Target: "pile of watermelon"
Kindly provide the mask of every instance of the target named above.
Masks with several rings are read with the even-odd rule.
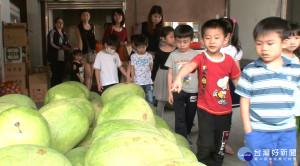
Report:
[[[83,84],[76,82],[68,81],[51,88],[47,91],[43,105],[39,110],[33,101],[26,96],[19,94],[10,94],[0,97],[0,166],[72,166],[115,166],[119,165],[128,166],[200,166],[204,164],[199,163],[190,148],[188,141],[183,137],[173,132],[165,121],[155,114],[155,108],[148,103],[145,99],[145,93],[141,87],[132,83],[126,84],[120,83],[109,88],[100,96],[94,92],[90,92]]]

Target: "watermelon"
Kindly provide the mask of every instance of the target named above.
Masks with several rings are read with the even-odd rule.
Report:
[[[35,110],[38,110],[36,105],[34,101],[30,98],[27,96],[20,94],[9,94],[5,95],[1,97],[0,98],[0,103],[5,103],[16,104],[16,105],[28,108]]]
[[[145,94],[143,89],[139,85],[132,83],[120,83],[110,87],[103,92],[101,96],[101,101],[103,106],[111,100],[116,96],[123,93],[129,94],[128,93],[139,96],[143,98],[145,98]]]
[[[91,91],[89,93],[88,100],[91,101],[95,101],[93,100],[98,101],[101,103],[101,97],[98,93]]]
[[[175,133],[173,133],[176,139],[176,141],[178,146],[182,146],[188,149],[190,149],[190,145],[187,139],[183,136],[179,134]]]
[[[18,107],[18,105],[10,103],[0,103],[0,113],[10,108],[14,107]]]
[[[177,144],[176,139],[173,133],[174,132],[172,132],[169,130],[165,128],[158,128],[159,131],[170,141],[176,144]]]
[[[156,127],[160,128],[164,128],[170,130],[171,130],[168,124],[164,119],[157,115],[154,116],[155,118]]]
[[[53,87],[47,91],[45,96],[44,105],[45,105],[51,102],[62,99],[71,98],[81,98],[88,99],[88,95],[85,91],[78,87],[74,86],[70,84],[63,83],[58,85],[57,85]]]
[[[196,162],[198,161],[197,158],[193,152],[189,149],[185,147],[181,146],[179,146],[180,149],[183,155],[183,158],[186,159],[193,161],[197,161]]]
[[[149,123],[151,125],[155,126],[155,120],[154,115],[147,101],[143,98],[139,96],[130,94],[123,93],[116,96],[111,101],[104,105],[99,115],[97,120],[97,124],[99,124],[105,121],[111,120],[122,119],[127,119],[138,120]]]
[[[96,142],[92,144],[86,155],[85,164],[87,166],[116,166],[120,165],[125,166],[143,166],[151,164],[149,163],[165,160],[176,158],[181,158],[183,157],[182,153],[177,145],[173,143],[168,140],[162,135],[147,131],[143,130],[127,130],[123,131],[120,131],[106,136],[100,139]]]
[[[44,106],[39,110],[48,122],[50,127],[51,135],[51,148],[52,148],[61,152],[64,153],[68,151],[78,144],[85,136],[87,134],[89,127],[89,121],[87,116],[76,104],[68,102],[69,103],[63,103],[54,105],[50,107]]]
[[[188,159],[179,158],[175,159],[165,160],[153,163],[148,166],[205,166],[205,165],[197,161],[190,160]]]
[[[51,107],[55,107],[57,105],[72,104],[78,106],[83,113],[87,115],[89,122],[90,127],[93,124],[94,120],[95,113],[94,108],[92,104],[89,100],[82,98],[67,98],[65,99],[56,100],[48,104],[44,105],[42,110],[40,110],[40,112],[46,110],[50,109]]]
[[[92,104],[94,108],[95,116],[94,121],[92,125],[95,126],[97,125],[97,119],[102,109],[101,99],[100,94],[99,96],[96,92],[92,92],[92,90],[89,94],[89,100]]]
[[[78,147],[83,147],[81,146],[89,147],[92,143],[92,134],[94,130],[94,127],[90,128],[89,127],[88,133],[86,135],[80,142],[77,146]]]
[[[3,166],[72,166],[72,165],[68,159],[62,154],[53,149],[42,146],[36,145],[26,145],[22,144],[24,145],[15,145],[9,146],[2,148],[0,148],[0,165]]]
[[[0,115],[0,148],[11,145],[18,144],[33,144],[48,147],[50,146],[50,130],[47,122],[40,113],[35,110],[29,108],[23,107],[13,107],[3,111]]]
[[[115,132],[117,132],[127,130],[132,130],[136,129],[141,130],[145,130],[158,134],[162,134],[153,126],[148,124],[141,121],[135,120],[119,119],[121,120],[113,120],[107,121],[98,125],[97,126],[94,130],[92,136],[92,142],[95,142],[100,139],[106,136],[107,135],[112,134]]]
[[[80,89],[84,92],[86,96],[89,96],[89,91],[87,87],[83,84],[79,82],[75,81],[66,81],[61,84],[66,84],[70,85],[74,87],[76,87]]]
[[[65,154],[65,155],[69,160],[72,164],[74,166],[84,166],[85,161],[85,157],[87,152],[89,148],[87,147],[78,147],[73,149],[72,149]]]

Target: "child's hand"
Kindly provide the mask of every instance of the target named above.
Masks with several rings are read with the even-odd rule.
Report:
[[[97,85],[98,91],[101,92],[102,92],[103,88],[102,84],[100,83],[98,84]]]
[[[176,78],[172,84],[171,85],[171,92],[175,92],[180,93],[180,92],[182,88],[182,83],[180,79]]]
[[[169,92],[168,100],[171,105],[173,105],[173,96],[172,92]]]
[[[81,77],[80,79],[80,82],[83,83],[84,83],[84,81]]]

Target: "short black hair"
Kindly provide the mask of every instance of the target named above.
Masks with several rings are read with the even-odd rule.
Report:
[[[122,20],[120,24],[120,27],[124,27],[123,26],[125,22],[125,15],[122,9],[118,8],[119,9],[115,9],[112,11],[111,20],[112,18],[112,23],[114,26],[116,22],[115,22],[114,18],[114,14],[116,13],[122,16]]]
[[[298,23],[296,22],[288,21],[289,35],[290,36],[299,36],[300,34],[300,28]]]
[[[79,49],[74,49],[73,54],[73,56],[79,55],[78,54],[82,56],[82,51]]]
[[[133,34],[132,36],[131,34],[130,41],[131,43],[135,43],[134,42],[139,35],[140,34]]]
[[[117,48],[121,47],[120,46],[120,39],[118,35],[114,34],[110,34],[107,39],[106,44],[109,46],[115,46]]]
[[[147,46],[148,44],[148,38],[146,36],[142,35],[137,35],[135,39],[134,38],[134,43],[136,47],[143,45]]]
[[[207,21],[202,25],[201,30],[201,37],[203,38],[205,33],[207,29],[211,28],[215,29],[218,28],[222,29],[223,33],[226,38],[227,34],[226,25],[222,20],[216,19],[211,19]]]
[[[174,28],[170,26],[165,26],[164,28],[163,26],[161,33],[161,37],[166,37],[170,32],[174,32]]]
[[[259,35],[264,35],[268,34],[272,32],[274,32],[278,33],[282,41],[285,39],[287,39],[289,35],[288,36],[289,32],[287,22],[287,21],[279,17],[268,17],[258,22],[253,31],[253,37],[255,41]]]
[[[190,37],[191,39],[192,40],[193,40],[194,34],[193,28],[191,26],[182,24],[180,25],[179,25],[175,28],[174,33],[175,38],[178,37],[176,38],[181,38]]]

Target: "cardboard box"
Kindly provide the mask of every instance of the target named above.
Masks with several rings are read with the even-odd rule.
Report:
[[[14,81],[18,84],[19,84],[22,90],[27,88],[26,83],[26,76],[24,75],[6,75],[5,80],[8,81]]]
[[[25,63],[5,63],[5,71],[4,71],[6,76],[9,76],[7,75],[12,76],[12,75],[14,76],[18,75],[25,76],[26,74],[26,67]]]
[[[32,100],[36,102],[44,102],[45,95],[48,89],[47,79],[47,73],[35,73],[37,74],[33,74],[29,75],[29,95]]]
[[[25,47],[4,47],[5,62],[8,63],[25,63],[26,61],[26,56]]]
[[[27,38],[26,27],[26,23],[4,23],[3,26],[3,40],[4,47],[13,47],[26,46],[27,44]]]
[[[28,88],[24,89],[20,89],[22,90],[22,94],[26,96],[28,96]]]

